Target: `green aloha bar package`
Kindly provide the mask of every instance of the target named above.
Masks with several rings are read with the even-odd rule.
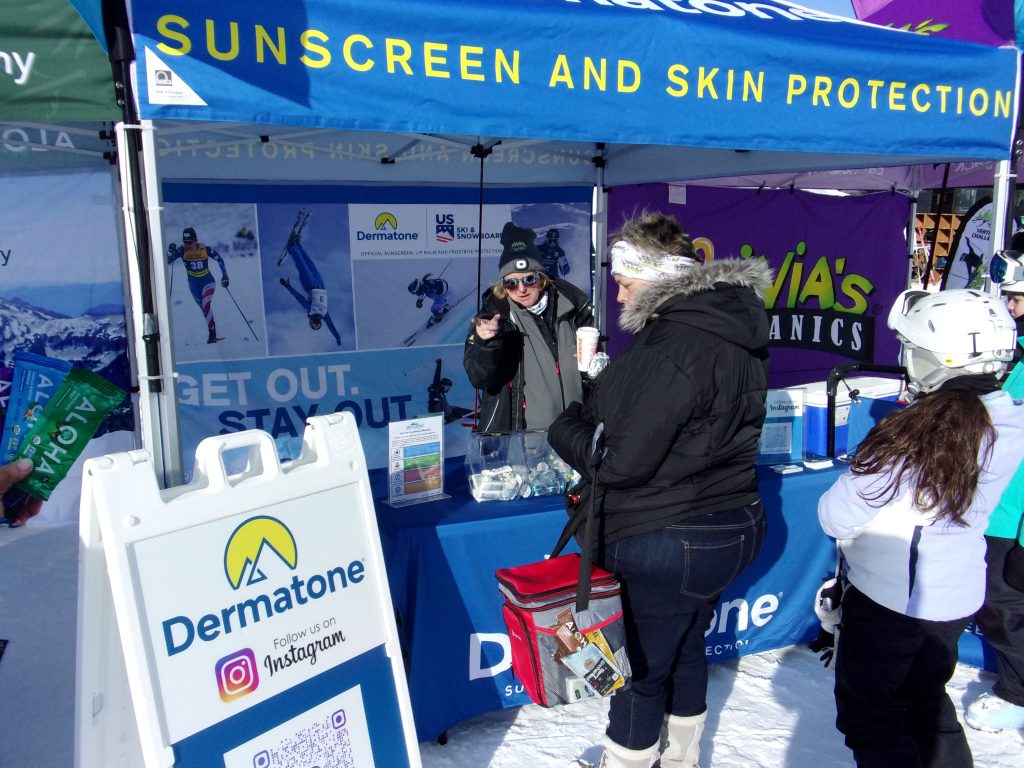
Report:
[[[57,485],[65,476],[104,420],[125,399],[125,392],[88,369],[73,368],[48,402],[22,441],[14,458],[29,458],[35,467],[31,474],[15,486],[34,497],[46,500]]]

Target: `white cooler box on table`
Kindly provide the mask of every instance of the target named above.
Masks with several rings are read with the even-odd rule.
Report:
[[[875,423],[896,407],[896,402],[901,392],[902,380],[897,378],[866,377],[850,377],[840,381],[836,393],[835,432],[835,454],[839,456],[848,452],[849,447],[856,447]],[[826,381],[809,383],[792,389],[802,388],[805,392],[805,453],[825,456],[827,452],[827,396]],[[857,392],[858,402],[851,403],[850,390]],[[854,422],[854,435],[850,431],[850,421]],[[853,414],[851,409],[859,409],[861,413]]]

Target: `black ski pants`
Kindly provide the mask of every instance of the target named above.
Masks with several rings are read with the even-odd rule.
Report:
[[[850,584],[844,594],[836,660],[836,682],[837,728],[843,733],[859,768],[972,768],[973,758],[945,686],[958,664],[957,641],[972,617],[940,622],[912,618],[877,604]]]
[[[995,695],[1018,706],[1024,706],[1024,593],[1006,583],[1004,573],[1006,557],[1015,544],[1014,540],[986,536],[987,548],[987,576],[985,604],[976,617],[985,639],[996,650],[998,665],[998,679],[993,689]]]

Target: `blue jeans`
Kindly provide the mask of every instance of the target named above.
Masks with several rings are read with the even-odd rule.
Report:
[[[721,593],[758,555],[765,538],[765,516],[761,502],[746,507],[693,517],[665,528],[624,538],[608,544],[599,565],[617,574],[622,585],[627,648],[632,671],[631,686],[611,696],[608,735],[615,742],[630,749],[645,749],[657,743],[664,715],[694,716],[706,711],[707,669],[704,636]]]

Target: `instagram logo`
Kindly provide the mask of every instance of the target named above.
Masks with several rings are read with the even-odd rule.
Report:
[[[251,649],[246,648],[222,658],[216,663],[215,672],[222,701],[228,702],[252,692],[258,687],[259,682],[255,658]]]

